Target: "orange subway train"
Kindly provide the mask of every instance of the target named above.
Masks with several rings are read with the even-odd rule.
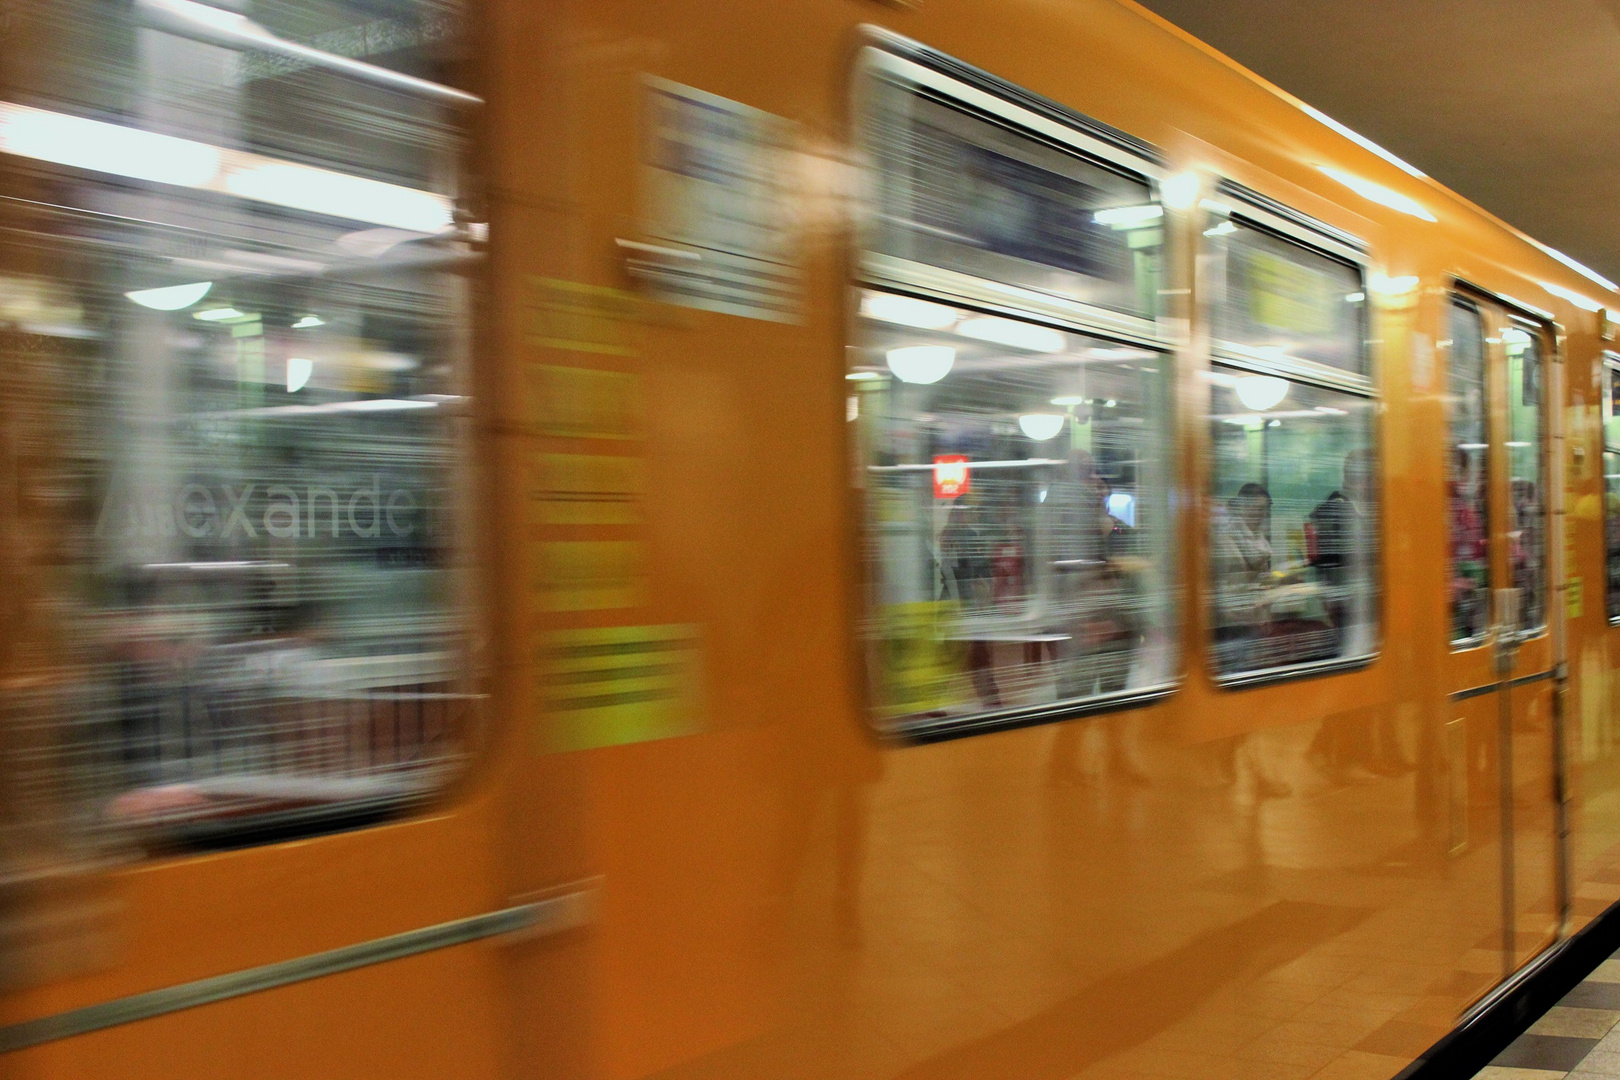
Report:
[[[1475,1058],[1532,994],[1620,933],[1620,629],[1620,290],[1126,0],[866,2],[450,0],[21,0],[0,21],[0,1075],[11,1078],[378,1077],[1378,1080]]]

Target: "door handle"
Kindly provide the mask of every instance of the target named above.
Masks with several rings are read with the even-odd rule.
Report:
[[[1522,591],[1518,588],[1501,588],[1494,591],[1494,637],[1496,665],[1499,674],[1505,676],[1511,671],[1514,658],[1520,644],[1519,631],[1522,597]]]

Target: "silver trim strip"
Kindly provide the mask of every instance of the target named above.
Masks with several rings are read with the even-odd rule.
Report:
[[[860,255],[858,279],[861,283],[927,295],[976,308],[1038,321],[1078,332],[1110,337],[1164,352],[1176,345],[1168,330],[1152,320],[1100,308],[1060,296],[867,250]]]
[[[120,998],[0,1028],[0,1053],[6,1053],[266,990],[505,934],[536,936],[558,933],[588,924],[594,917],[596,891],[590,888],[292,959]]]
[[[1361,238],[1320,221],[1260,192],[1223,177],[1217,180],[1216,194],[1237,200],[1244,205],[1233,208],[1233,212],[1265,227],[1284,233],[1309,245],[1364,266],[1368,265],[1368,246]]]
[[[1154,151],[1144,143],[1135,153],[1113,141],[1106,141],[1084,126],[1090,120],[1077,115],[1060,119],[1035,110],[875,45],[867,45],[858,57],[857,66],[868,73],[881,72],[892,80],[933,91],[977,110],[1000,118],[1028,131],[1137,175],[1159,181],[1167,175],[1161,161],[1149,156]],[[1008,90],[1011,85],[1003,83],[998,89]]]

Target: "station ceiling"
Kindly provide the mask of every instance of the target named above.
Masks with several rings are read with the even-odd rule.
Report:
[[[1391,151],[1499,217],[1620,282],[1620,0],[1140,0],[1146,6],[1276,84]]]

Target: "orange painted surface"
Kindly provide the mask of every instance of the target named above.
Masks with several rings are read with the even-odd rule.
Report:
[[[1564,369],[1552,453],[1586,447],[1564,486],[1585,610],[1567,622],[1566,752],[1571,803],[1571,926],[1620,897],[1619,633],[1604,622],[1601,493],[1597,317],[1546,291],[1546,283],[1620,305],[1474,208],[1337,137],[1267,87],[1125,3],[932,0],[911,11],[848,1],[484,2],[480,13],[481,162],[490,195],[491,251],[479,294],[476,435],[490,652],[489,742],[470,780],[432,815],[348,834],[141,865],[116,873],[118,945],[97,971],[8,999],[6,1017],[19,1020],[493,909],[535,890],[600,874],[601,918],[591,930],[549,942],[476,944],[43,1047],[11,1061],[19,1076],[564,1076],[608,1080],[747,1077],[1098,1080],[1151,1077],[1348,1078],[1394,1076],[1502,976],[1495,698],[1452,704],[1447,695],[1490,679],[1488,659],[1447,646],[1444,348],[1417,364],[1413,341],[1441,341],[1453,279],[1553,312]],[[1180,355],[1182,687],[1156,706],[921,747],[882,745],[866,731],[857,650],[859,501],[849,487],[843,354],[850,332],[850,61],[865,22],[886,26],[1158,145],[1179,168],[1227,176],[1367,241],[1376,269],[1422,283],[1375,314],[1384,515],[1383,652],[1366,670],[1237,691],[1217,689],[1206,673],[1205,428],[1193,375],[1208,362],[1194,349]],[[787,325],[645,302],[611,323],[624,348],[597,353],[536,342],[536,298],[550,279],[633,293],[615,238],[635,236],[644,73],[711,91],[796,123],[805,182],[801,203],[804,319]],[[545,634],[617,625],[696,626],[702,670],[700,727],[692,734],[562,753],[540,658]],[[543,430],[532,377],[541,364],[633,376],[643,405],[625,448],[646,461],[645,518],[632,529],[534,524],[526,479],[534,454],[590,451],[590,441]],[[1552,688],[1545,682],[1514,706],[1517,960],[1553,939]],[[631,536],[645,568],[629,606],[611,612],[547,610],[536,584],[546,543]],[[1440,220],[1425,224],[1359,199],[1316,169],[1331,163],[1422,201]],[[1451,745],[1465,746],[1466,843],[1454,852]],[[1408,767],[1375,775],[1356,756],[1367,737],[1393,740]],[[1525,646],[1524,671],[1553,665],[1552,636]],[[1262,792],[1261,770],[1287,789]]]

